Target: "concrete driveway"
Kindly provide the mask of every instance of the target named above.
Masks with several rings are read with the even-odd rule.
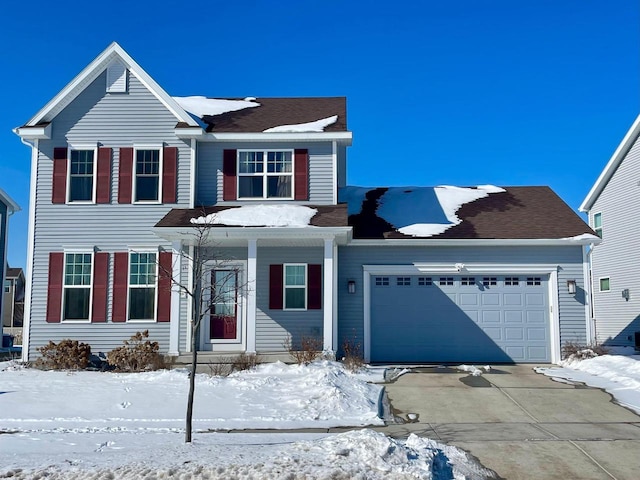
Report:
[[[378,429],[392,436],[405,437],[411,432],[463,448],[479,459],[482,464],[507,480],[596,479],[636,480],[640,478],[640,416],[613,403],[610,395],[598,389],[555,382],[549,378],[535,373],[531,365],[497,366],[479,378],[447,368],[423,368],[403,376],[385,387],[395,415],[406,419],[409,412],[419,414],[416,422],[389,426]]]

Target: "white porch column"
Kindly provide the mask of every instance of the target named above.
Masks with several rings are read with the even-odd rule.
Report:
[[[168,354],[175,356],[179,355],[179,348],[180,316],[180,290],[177,284],[183,282],[181,263],[182,258],[181,253],[182,245],[180,241],[174,241],[172,244],[172,273],[173,279],[171,289],[170,337],[169,338],[169,349]]]
[[[336,265],[337,260],[336,255],[336,248],[334,239],[324,239],[324,273],[323,288],[324,292],[323,317],[323,348],[325,352],[329,351],[335,353],[337,345],[337,329],[335,324],[337,315],[335,313],[336,298],[337,292],[335,287],[337,270]]]
[[[248,239],[247,266],[247,283],[246,288],[247,314],[246,351],[249,353],[256,353],[256,295],[257,283],[256,279],[257,275],[257,239]]]

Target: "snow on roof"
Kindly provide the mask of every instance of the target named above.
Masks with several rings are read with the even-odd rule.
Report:
[[[378,199],[377,216],[383,219],[390,224],[399,232],[406,235],[417,237],[429,237],[440,234],[448,229],[461,223],[456,213],[463,205],[485,197],[491,194],[505,192],[502,188],[491,185],[482,185],[474,188],[466,188],[450,186],[426,187],[391,187]],[[349,215],[358,214],[362,209],[362,205],[368,192],[375,189],[357,187],[345,187],[341,192],[341,201],[347,202]]]
[[[310,220],[317,212],[317,210],[309,207],[298,205],[268,205],[261,204],[257,205],[250,205],[232,208],[191,219],[191,223],[196,224],[217,224],[231,226],[243,226],[247,227],[254,226],[279,227],[305,227],[309,226]]]
[[[176,102],[186,111],[200,117],[207,115],[212,116],[219,115],[224,113],[256,107],[260,106],[260,103],[256,102],[254,97],[247,97],[243,100],[236,100],[209,98],[202,96],[190,96],[188,97],[173,97]]]
[[[337,114],[333,116],[306,123],[277,126],[267,129],[262,132],[269,133],[291,133],[314,132],[323,132],[326,127],[336,122],[338,118]]]
[[[594,242],[599,243],[601,242],[601,238],[596,235],[594,235],[589,233],[585,233],[583,234],[571,237],[563,238],[563,240],[569,240],[578,242],[585,241],[590,241]]]

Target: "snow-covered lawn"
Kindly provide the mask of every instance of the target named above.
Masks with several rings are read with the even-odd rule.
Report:
[[[214,429],[271,429],[382,425],[378,412],[382,387],[362,380],[382,380],[382,371],[370,369],[359,375],[353,375],[336,362],[319,362],[306,366],[289,366],[279,363],[262,365],[253,370],[235,373],[227,377],[197,376],[194,416],[194,443],[185,445],[183,429],[189,376],[185,371],[165,371],[130,374],[90,372],[48,372],[23,368],[11,363],[0,364],[0,477],[27,478],[159,479],[170,478],[283,478],[363,478],[481,479],[490,474],[460,450],[414,436],[405,441],[397,441],[371,429],[355,430],[340,434],[314,433],[210,433]]]
[[[640,415],[640,356],[634,355],[630,356],[618,355],[603,355],[598,357],[580,360],[571,359],[561,362],[559,367],[543,368],[537,368],[536,371],[556,379],[567,380],[573,382],[580,382],[593,387],[602,388],[612,395],[619,404],[629,408]]]

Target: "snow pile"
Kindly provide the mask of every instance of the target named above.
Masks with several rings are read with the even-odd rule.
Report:
[[[68,435],[56,435],[34,442],[35,438],[16,437],[0,440],[0,459],[0,476],[18,479],[47,478],[84,479],[167,478],[214,479],[241,478],[267,479],[278,478],[305,478],[368,479],[405,478],[477,480],[496,477],[461,450],[412,435],[405,442],[391,439],[380,433],[369,430],[362,430],[333,435],[307,435],[303,437],[286,434],[215,434],[199,435],[191,446],[183,444],[181,435],[114,435],[110,436],[88,435],[76,444],[70,444]],[[10,454],[24,449],[19,458]]]
[[[429,237],[440,234],[452,227],[462,223],[456,213],[463,205],[497,193],[506,192],[502,188],[490,185],[482,185],[475,188],[468,188],[449,186],[427,187],[391,187],[379,198],[376,214],[390,224],[398,231],[406,235],[417,237]],[[357,187],[344,187],[340,193],[342,202],[348,202],[348,215],[354,215],[360,213],[368,192],[376,189]]]
[[[585,234],[578,235],[576,236],[563,238],[563,240],[568,240],[578,242],[582,242],[586,241],[598,243],[599,244],[603,240],[599,237],[595,235],[588,233],[583,233]]]
[[[249,205],[226,209],[216,213],[212,213],[206,216],[201,216],[190,220],[192,224],[218,224],[232,226],[238,226],[293,227],[304,227],[309,226],[311,219],[317,212],[317,210],[309,207],[298,205],[261,205]]]
[[[202,96],[190,96],[186,97],[173,97],[174,100],[186,111],[198,117],[202,117],[206,115],[213,116],[229,112],[241,110],[248,108],[260,107],[260,103],[256,102],[254,97],[248,97],[243,100],[234,100],[210,98]]]
[[[300,124],[296,124],[277,126],[264,130],[265,133],[293,133],[316,132],[323,132],[326,127],[336,122],[339,116],[335,115],[333,116],[310,122]]]
[[[473,365],[464,365],[464,364],[456,367],[457,370],[465,372],[469,372],[472,376],[480,376],[483,374],[483,370],[488,373],[491,369],[492,368],[488,365],[479,368]]]
[[[579,360],[571,359],[560,362],[560,367],[542,368],[534,369],[538,372],[556,379],[563,379],[571,381],[584,383],[590,386],[604,389],[614,397],[618,403],[640,413],[640,356],[603,355],[598,357]]]
[[[0,371],[0,386],[4,394],[0,395],[0,431],[47,431],[92,432],[178,430],[182,428],[188,387],[187,371],[162,371],[133,374],[122,374],[98,372],[61,372],[24,369]],[[194,405],[194,426],[196,430],[264,428],[274,429],[382,425],[383,421],[377,416],[381,386],[367,383],[353,375],[336,362],[318,362],[307,366],[289,365],[278,363],[261,365],[253,370],[237,372],[227,377],[197,376],[196,397]]]

